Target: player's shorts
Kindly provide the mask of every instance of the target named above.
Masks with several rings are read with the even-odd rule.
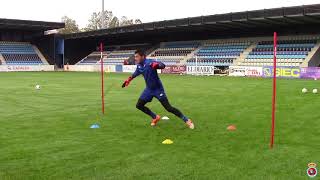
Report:
[[[162,99],[167,98],[167,97],[164,90],[162,89],[157,89],[153,90],[146,88],[142,93],[140,97],[140,99],[141,99],[147,102],[151,102],[153,98],[154,97],[158,99],[160,101]]]

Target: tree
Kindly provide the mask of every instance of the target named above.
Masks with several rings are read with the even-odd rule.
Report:
[[[125,26],[134,24],[133,21],[133,19],[129,19],[125,16],[122,16],[120,22],[120,26]]]
[[[109,24],[110,29],[111,28],[114,27],[118,27],[120,25],[119,21],[120,20],[116,17],[115,16]]]
[[[65,28],[59,30],[59,33],[64,34],[75,33],[80,32],[78,25],[75,20],[72,19],[66,16],[64,16],[61,18],[62,22],[66,23],[65,24]]]
[[[142,21],[139,19],[135,19],[135,24],[142,24]]]
[[[140,24],[142,23],[140,19],[130,19],[123,15],[119,21],[119,18],[113,15],[112,11],[110,11],[106,10],[104,14],[104,22],[105,28],[112,28],[121,26],[125,26],[135,24]],[[101,16],[101,12],[94,12],[91,16],[89,20],[89,22],[86,28],[83,29],[83,31],[88,31],[102,29]]]
[[[101,14],[101,12],[94,12],[91,16],[89,20],[89,24],[87,26],[84,30],[86,31],[91,30],[95,30],[102,29]],[[107,9],[104,14],[104,22],[105,28],[115,27],[119,26],[119,21],[117,17],[115,17],[111,11],[107,11]]]
[[[124,16],[122,16],[120,21],[119,23],[120,25],[118,26],[126,26],[136,24],[140,24],[143,22],[139,19],[129,19],[128,17]]]

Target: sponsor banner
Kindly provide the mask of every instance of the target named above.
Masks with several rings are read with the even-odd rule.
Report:
[[[245,76],[256,77],[260,77],[262,76],[262,72],[263,68],[261,67],[245,67]]]
[[[262,75],[262,69],[264,68],[260,67],[254,67],[238,66],[230,66],[229,69],[229,76],[237,76],[244,77],[242,76],[257,77],[261,77]]]
[[[213,66],[187,66],[187,74],[196,75],[214,75],[214,73],[215,67]]]
[[[186,71],[186,66],[184,65],[178,66],[180,65],[169,65],[164,68],[166,69],[162,69],[161,72],[161,73],[168,74],[178,74],[185,73]]]
[[[135,72],[137,66],[135,65],[123,65],[122,69],[123,67],[122,71],[127,73],[131,73]]]
[[[107,72],[116,72],[116,66],[114,65],[105,65],[104,67],[104,71]],[[101,68],[101,67],[100,66],[100,68]]]
[[[64,68],[65,71],[70,71],[87,72],[97,72],[101,71],[101,65],[65,65]],[[114,65],[104,65],[104,71],[107,72],[116,72],[116,66]]]
[[[276,76],[280,78],[300,78],[301,74],[301,70],[300,67],[277,67],[276,70]],[[263,71],[262,76],[265,77],[273,77],[273,67],[271,66],[265,66],[267,67],[263,67]]]
[[[301,78],[309,78],[316,79],[320,79],[320,67],[307,67],[305,68],[301,68]]]
[[[115,72],[123,72],[123,66],[121,65],[116,65],[115,68]]]
[[[10,72],[27,71],[54,71],[54,66],[52,65],[1,65],[0,68],[0,72]]]
[[[117,72],[132,73],[134,73],[136,70],[137,66],[135,65],[121,65],[121,68],[116,70],[118,71]],[[156,71],[159,73],[161,73],[161,70],[159,69]]]
[[[229,76],[245,76],[246,74],[246,68],[243,66],[230,66],[229,69]]]
[[[96,65],[65,65],[64,67],[65,71],[72,71],[87,72],[93,72],[98,71],[98,67],[100,66]]]

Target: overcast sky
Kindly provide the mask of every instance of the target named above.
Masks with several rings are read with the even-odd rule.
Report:
[[[320,0],[105,0],[105,9],[110,10],[117,16],[127,16],[131,18],[138,18],[145,22],[157,21],[164,20],[197,16],[233,12],[288,6],[312,4],[320,3]],[[66,15],[76,20],[81,27],[85,27],[92,12],[101,10],[101,0],[1,0],[0,18],[36,20],[49,21],[56,21],[60,22],[62,16]]]

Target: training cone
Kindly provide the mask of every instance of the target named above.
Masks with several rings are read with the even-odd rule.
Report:
[[[163,141],[162,144],[173,144],[173,141],[169,139],[167,139]]]
[[[97,129],[101,127],[97,124],[94,124],[89,127],[92,129]]]
[[[236,126],[234,125],[229,125],[227,128],[228,131],[235,131],[236,130]]]
[[[161,120],[169,120],[169,117],[165,116],[161,118],[163,119]]]

